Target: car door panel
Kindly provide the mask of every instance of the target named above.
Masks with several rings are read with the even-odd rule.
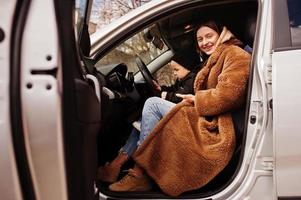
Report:
[[[273,125],[275,164],[275,178],[278,196],[286,197],[291,196],[301,196],[300,186],[301,184],[301,144],[300,146],[301,136],[300,132],[301,128],[300,118],[301,108],[300,104],[301,94],[301,84],[300,80],[301,66],[300,60],[301,54],[301,50],[292,50],[290,51],[274,52],[272,57],[273,69],[273,74],[272,78],[273,82]]]
[[[301,193],[300,189],[301,181],[301,142],[301,137],[300,132],[301,126],[299,114],[301,112],[300,101],[301,95],[300,91],[301,87],[300,79],[301,65],[300,61],[301,53],[300,45],[296,44],[294,39],[300,39],[301,37],[294,34],[293,30],[300,31],[300,5],[300,1],[296,0],[281,0],[277,1],[272,1],[273,5],[273,26],[274,30],[273,41],[272,64],[272,91],[273,127],[273,140],[275,165],[274,166],[274,177],[276,190],[278,198],[301,198]]]

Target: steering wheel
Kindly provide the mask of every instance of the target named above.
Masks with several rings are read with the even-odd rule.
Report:
[[[157,95],[158,91],[156,90],[156,86],[153,81],[155,81],[155,80],[145,64],[140,57],[136,57],[136,63],[139,69],[142,74],[142,75],[146,81],[147,84],[150,88],[154,95]]]

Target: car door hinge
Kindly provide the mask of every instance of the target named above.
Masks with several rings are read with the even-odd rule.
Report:
[[[274,167],[274,161],[273,157],[263,157],[262,156],[261,161],[262,170],[269,171],[273,171]]]

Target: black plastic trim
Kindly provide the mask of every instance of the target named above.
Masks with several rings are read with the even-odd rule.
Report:
[[[10,104],[11,122],[11,127],[13,143],[16,159],[17,166],[23,199],[26,200],[35,200],[36,198],[33,183],[26,152],[25,143],[22,120],[21,91],[20,81],[21,63],[21,56],[22,42],[25,24],[29,9],[31,1],[29,0],[17,1],[17,4],[14,13],[11,38],[10,45]]]

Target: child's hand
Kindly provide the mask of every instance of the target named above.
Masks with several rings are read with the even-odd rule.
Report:
[[[154,80],[153,79],[154,86],[155,84],[155,88],[157,91],[161,91],[161,86]]]
[[[182,102],[187,102],[193,104],[194,104],[195,98],[195,96],[191,94],[176,94],[176,96],[182,98],[183,99]]]

